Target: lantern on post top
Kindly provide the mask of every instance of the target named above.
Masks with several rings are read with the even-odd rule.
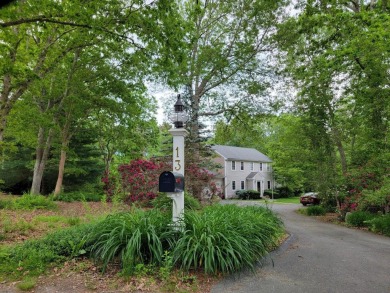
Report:
[[[175,128],[183,128],[185,123],[188,121],[188,116],[184,109],[184,105],[181,100],[180,94],[178,94],[176,104],[175,102],[174,108],[174,112],[171,113],[169,118],[174,125]]]

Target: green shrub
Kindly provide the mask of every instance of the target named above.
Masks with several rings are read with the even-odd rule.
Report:
[[[273,213],[265,208],[259,207],[238,207],[234,205],[214,205],[206,208],[201,212],[189,212],[185,213],[185,230],[174,245],[173,252],[174,263],[179,264],[184,270],[203,268],[206,273],[215,273],[220,272],[227,273],[237,271],[244,268],[254,268],[254,264],[262,258],[270,249],[276,245],[275,242],[282,232],[282,223]]]
[[[280,195],[278,191],[276,190],[264,190],[263,195],[263,196],[267,196],[267,197],[276,199],[280,198]]]
[[[238,190],[237,192],[236,190],[236,195],[241,199],[245,200],[246,199],[260,199],[260,192],[255,190]]]
[[[386,214],[372,219],[367,221],[367,223],[372,231],[377,233],[381,233],[385,235],[390,236],[390,214]]]
[[[12,204],[10,208],[12,209],[19,210],[25,210],[44,209],[53,210],[57,208],[57,206],[50,198],[40,195],[36,195],[24,194],[24,195],[15,199]]]
[[[168,232],[171,219],[170,214],[164,213],[157,209],[146,211],[136,209],[129,213],[128,212],[111,215],[97,225],[89,240],[93,244],[91,248],[92,256],[97,260],[102,261],[104,270],[109,262],[113,261],[118,256],[124,269],[127,273],[133,273],[137,264],[161,264],[164,250],[168,245],[164,238],[164,233]]]
[[[351,213],[347,213],[346,218],[346,223],[352,226],[357,227],[364,227],[369,225],[369,224],[365,222],[372,219],[376,216],[368,212],[364,211],[358,211]]]
[[[286,186],[281,186],[283,187],[279,187],[275,188],[274,192],[276,191],[277,195],[278,193],[279,198],[283,198],[294,197],[295,195],[294,191],[288,187]]]
[[[102,261],[104,270],[109,263],[120,259],[123,274],[134,274],[140,266],[161,266],[160,273],[166,276],[173,266],[177,265],[186,270],[201,268],[207,273],[232,272],[245,268],[253,268],[255,263],[259,260],[272,248],[276,246],[276,241],[283,231],[281,221],[270,211],[261,207],[239,207],[232,205],[220,206],[215,204],[200,211],[187,210],[184,216],[185,229],[181,232],[173,230],[170,225],[171,221],[171,214],[162,212],[157,209],[147,211],[135,210],[130,213],[120,213],[109,216],[95,228],[88,240],[91,244],[91,255],[97,260]],[[168,258],[166,251],[172,251]]]
[[[170,198],[164,193],[159,193],[159,195],[151,201],[151,203],[153,207],[161,210],[168,211],[172,210],[172,205],[173,200]],[[184,206],[185,210],[197,210],[201,209],[201,204],[198,199],[197,199],[186,192],[184,194]]]
[[[337,208],[337,204],[336,197],[335,198],[334,194],[320,194],[321,204],[321,205],[326,211],[327,212],[332,213],[336,212]]]
[[[320,206],[311,206],[309,207],[308,207],[306,211],[307,215],[311,216],[315,216],[324,215],[326,214],[326,211],[324,207]]]

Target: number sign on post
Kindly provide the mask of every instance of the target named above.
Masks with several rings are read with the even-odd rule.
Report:
[[[177,129],[171,129],[170,132],[172,134],[173,138],[173,171],[176,172],[180,173],[184,176],[185,171],[184,170],[184,139],[187,133],[188,133],[185,129],[181,128]]]

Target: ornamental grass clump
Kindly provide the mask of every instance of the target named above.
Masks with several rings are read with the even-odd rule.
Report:
[[[91,254],[96,260],[101,261],[103,265],[104,270],[109,263],[118,260],[121,262],[124,272],[129,273],[133,272],[137,264],[147,264],[158,265],[162,263],[164,250],[168,245],[164,235],[169,235],[169,231],[170,215],[157,210],[143,211],[135,208],[131,213],[126,212],[111,215],[97,225],[95,231],[92,232],[89,242],[94,243],[91,248]]]
[[[255,264],[265,256],[269,250],[276,246],[276,242],[279,236],[283,233],[282,222],[271,212],[265,208],[259,207],[239,207],[232,205],[226,205],[222,206],[214,205],[206,208],[201,212],[196,212],[190,211],[185,214],[185,229],[176,242],[173,249],[173,254],[174,262],[179,265],[185,270],[203,268],[206,273],[228,273],[240,270],[244,268],[253,269]]]

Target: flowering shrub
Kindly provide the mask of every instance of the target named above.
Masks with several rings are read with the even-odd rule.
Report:
[[[357,210],[358,204],[356,201],[355,203],[356,197],[345,197],[344,201],[340,204],[340,212],[344,213],[343,214],[348,212],[352,212]]]
[[[163,164],[150,160],[151,161],[140,159],[132,161],[130,164],[124,164],[119,166],[118,170],[120,175],[121,181],[121,187],[126,196],[125,199],[131,202],[141,201],[154,199],[157,195],[158,180],[161,169]]]
[[[221,198],[222,199],[226,198],[225,197],[222,189],[218,187],[217,186],[215,182],[210,182],[209,187],[210,187],[210,191],[212,196],[217,196]]]
[[[116,192],[116,183],[115,185],[116,180],[115,176],[107,172],[105,172],[105,173],[101,180],[103,184],[103,190],[106,195],[108,200],[111,201],[112,195],[113,197]]]
[[[116,192],[120,192],[124,194],[124,198],[126,202],[147,201],[154,199],[158,194],[158,182],[159,176],[163,171],[172,170],[172,165],[168,160],[164,161],[138,159],[126,164],[120,165],[118,169],[120,177],[118,181],[115,176],[106,173],[102,180],[104,184],[104,190],[108,198],[112,197]],[[185,189],[191,194],[200,199],[201,193],[204,187],[208,187],[212,193],[212,195],[219,195],[221,192],[211,181],[213,174],[207,170],[193,163],[189,163],[186,165],[185,176]]]
[[[211,181],[214,176],[211,172],[206,169],[200,167],[194,163],[190,163],[186,165],[185,181],[186,185],[185,184],[186,189],[196,198],[201,199],[202,192],[205,187],[208,187],[211,193],[211,196],[215,195],[219,192],[216,186],[214,188]]]
[[[355,173],[347,175],[347,195],[343,199],[341,198],[340,202],[339,211],[341,215],[342,219],[344,219],[347,212],[353,212],[359,210],[359,204],[363,195],[364,191],[368,189],[375,189],[378,185],[378,181],[377,176],[373,173],[369,172],[365,172],[363,168],[359,168]]]

